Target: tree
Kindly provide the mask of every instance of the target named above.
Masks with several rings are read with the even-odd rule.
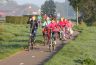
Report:
[[[41,7],[41,15],[47,14],[48,16],[52,15],[50,16],[55,16],[56,12],[56,6],[53,0],[46,0],[45,2]]]
[[[76,10],[77,5],[79,9],[79,13],[81,14],[81,16],[85,22],[91,25],[95,22],[96,22],[96,0],[69,0],[70,4],[74,9],[75,10]]]

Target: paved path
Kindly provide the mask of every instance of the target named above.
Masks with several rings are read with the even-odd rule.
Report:
[[[19,53],[14,56],[12,56],[4,60],[2,60],[0,61],[0,65],[43,65],[43,63],[50,59],[50,58],[62,48],[64,44],[62,46],[62,42],[58,40],[57,41],[58,45],[57,43],[55,51],[51,52],[49,52],[49,49],[47,44],[46,46],[40,45],[36,45],[35,49],[31,51],[27,52],[29,51],[23,51]],[[74,32],[73,37],[74,40],[74,36],[77,36],[78,32]],[[63,43],[67,43],[69,40],[65,41],[63,41]]]

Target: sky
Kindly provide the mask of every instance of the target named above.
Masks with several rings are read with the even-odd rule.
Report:
[[[14,0],[19,4],[21,4],[32,3],[38,6],[40,6],[47,0]],[[53,0],[59,2],[64,2],[68,0],[66,0]]]

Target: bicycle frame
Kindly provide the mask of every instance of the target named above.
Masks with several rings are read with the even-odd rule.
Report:
[[[51,53],[54,49],[55,51],[55,44],[52,34],[52,28],[50,34],[50,38],[49,49]]]
[[[28,44],[28,51],[32,50],[33,49],[34,41],[34,36],[32,34],[32,29],[30,27],[30,32]]]

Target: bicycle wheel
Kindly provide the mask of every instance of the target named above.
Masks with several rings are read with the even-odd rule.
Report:
[[[51,53],[53,49],[52,48],[53,45],[51,44],[53,43],[51,38],[49,45],[49,49]]]
[[[32,36],[31,41],[31,49],[33,50],[35,42],[34,36]]]
[[[65,38],[63,37],[64,35],[63,31],[60,31],[60,40],[63,40]]]
[[[55,50],[56,41],[54,40],[52,44],[52,49]]]
[[[33,50],[34,42],[34,37],[30,36],[30,38],[28,44],[28,48],[29,52],[31,50]]]
[[[55,49],[56,41],[50,40],[49,48],[50,52],[54,51]]]

